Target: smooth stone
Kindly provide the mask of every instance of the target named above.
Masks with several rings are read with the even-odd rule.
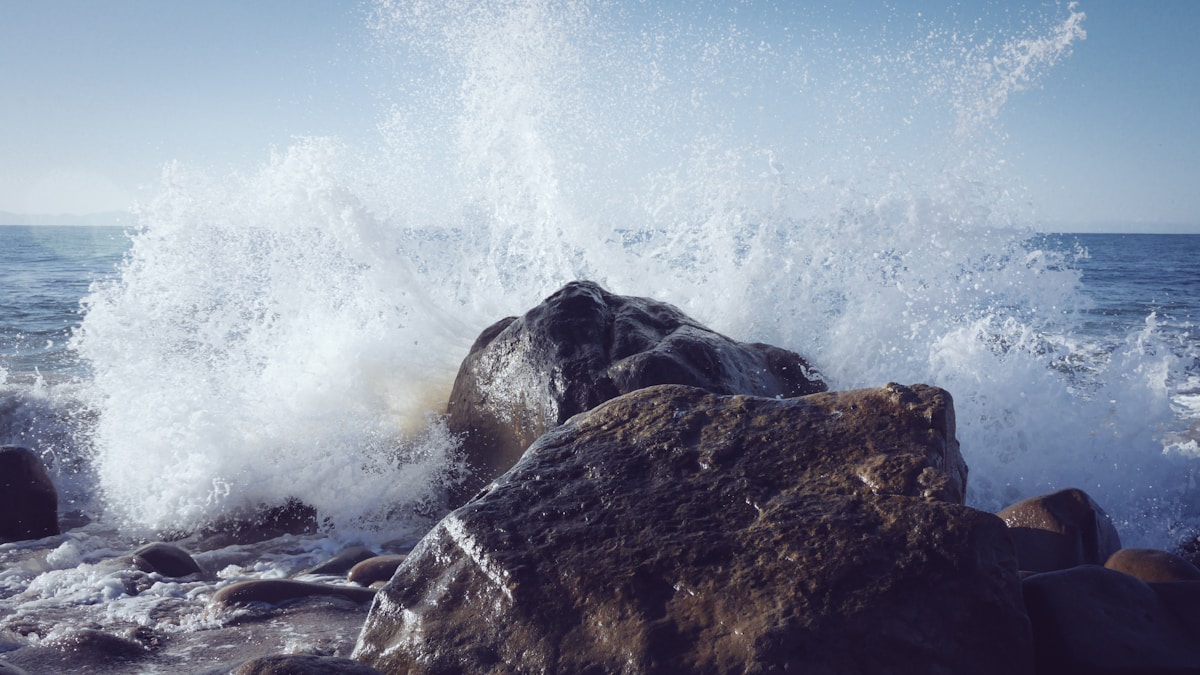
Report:
[[[41,458],[29,448],[12,445],[2,445],[0,449],[0,543],[38,539],[59,534],[57,492]]]
[[[343,550],[328,560],[302,572],[300,574],[345,575],[357,564],[363,561],[376,556],[376,553],[362,546],[355,546]]]
[[[225,606],[254,603],[276,605],[311,597],[335,597],[358,603],[370,602],[374,598],[376,591],[355,586],[347,586],[307,582],[285,579],[262,579],[237,582],[216,591],[210,600],[210,604],[217,606]]]
[[[1070,568],[1080,565],[1103,565],[1111,555],[1121,548],[1120,538],[1110,518],[1096,502],[1082,490],[1069,488],[1046,495],[1027,499],[1005,508],[997,514],[1008,525],[1017,548],[1020,569],[1035,572],[1046,572]]]
[[[379,671],[369,666],[350,659],[328,656],[287,654],[260,657],[247,662],[232,671],[232,675],[383,675]]]
[[[1200,581],[1200,569],[1181,557],[1168,552],[1154,549],[1136,548],[1132,549],[1122,549],[1112,554],[1105,563],[1106,568],[1125,573],[1147,582]]]
[[[0,659],[0,675],[29,675],[29,672],[13,664],[8,663],[1,658]]]
[[[187,552],[178,546],[162,542],[153,542],[139,548],[131,556],[132,562],[139,570],[149,573],[158,573],[165,577],[175,578],[188,576],[194,574],[203,574],[203,570]]]
[[[408,557],[406,553],[405,554],[389,555],[376,556],[358,563],[349,572],[347,579],[351,582],[359,585],[368,587],[377,582],[390,580],[396,570],[404,561]]]

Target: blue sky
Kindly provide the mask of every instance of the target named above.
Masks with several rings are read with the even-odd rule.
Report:
[[[375,46],[366,19],[371,5],[357,2],[208,0],[204,3],[154,0],[12,0],[0,4],[0,211],[23,213],[80,213],[121,210],[151,192],[165,163],[172,160],[224,170],[251,170],[264,160],[270,147],[286,146],[294,136],[329,135],[368,144],[389,103],[392,63]],[[1015,94],[1000,118],[1007,140],[1002,153],[1026,188],[1039,220],[1052,229],[1115,228],[1136,231],[1183,225],[1200,232],[1200,39],[1200,3],[1187,0],[1081,0],[1087,36],[1031,90]],[[900,27],[936,20],[966,30],[982,21],[1019,24],[1027,14],[1065,13],[1065,7],[1041,2],[980,4],[972,2],[921,3],[922,19],[908,4],[860,1],[828,13],[826,21],[852,35],[865,18],[885,17]]]

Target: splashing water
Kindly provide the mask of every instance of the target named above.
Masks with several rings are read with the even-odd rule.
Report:
[[[972,471],[970,502],[988,510],[1031,494],[1074,484],[1090,491],[1117,516],[1126,537],[1156,536],[1182,517],[1191,464],[1163,453],[1158,435],[1174,421],[1165,384],[1178,366],[1168,350],[1154,350],[1155,326],[1099,357],[1074,329],[1084,300],[1068,260],[1031,244],[1019,189],[1000,158],[1002,109],[1015,93],[1033,86],[1083,38],[1083,14],[1073,5],[1032,19],[1013,36],[879,18],[856,34],[835,31],[823,9],[702,5],[684,9],[530,0],[439,2],[378,0],[370,17],[380,61],[392,64],[391,106],[369,151],[328,139],[306,139],[273,156],[256,175],[213,178],[175,165],[166,170],[160,197],[145,207],[119,280],[93,289],[75,347],[95,368],[89,399],[101,412],[93,437],[95,461],[107,506],[130,523],[154,527],[192,526],[245,505],[297,497],[315,507],[334,529],[370,529],[433,498],[440,483],[454,478],[454,443],[437,420],[455,369],[479,330],[496,319],[523,311],[571,279],[592,278],[616,292],[662,298],[732,337],[784,345],[814,360],[836,389],[928,381],[955,396],[960,441]]]

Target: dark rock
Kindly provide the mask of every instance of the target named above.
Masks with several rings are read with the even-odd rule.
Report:
[[[1196,566],[1179,556],[1160,550],[1134,548],[1136,549],[1122,549],[1112,554],[1104,564],[1106,568],[1125,573],[1147,582],[1200,581],[1200,570]]]
[[[290,498],[282,504],[271,505],[263,504],[233,513],[204,525],[196,532],[181,530],[163,532],[159,535],[165,540],[176,540],[195,535],[194,543],[199,550],[209,550],[234,545],[252,544],[291,534],[312,534],[318,531],[319,521],[316,509],[295,498]]]
[[[0,675],[29,675],[27,671],[13,664],[8,663],[2,659],[0,659]]]
[[[237,582],[218,590],[210,600],[210,604],[215,606],[260,603],[277,606],[296,600],[315,597],[336,597],[358,603],[370,602],[376,594],[374,590],[353,586],[314,583],[283,579],[260,579]]]
[[[740,343],[709,330],[668,304],[649,299],[614,295],[592,282],[572,282],[521,317],[504,319],[482,332],[460,367],[449,401],[447,422],[451,431],[464,436],[465,456],[472,473],[454,500],[459,503],[512,466],[534,439],[573,416],[621,394],[657,384],[680,384],[698,387],[712,393],[791,397],[823,391],[826,385],[799,355],[769,345]]]
[[[191,555],[178,546],[161,542],[153,542],[134,551],[131,557],[133,565],[138,569],[147,573],[157,573],[165,577],[183,577],[193,574],[204,574],[202,570]]]
[[[243,664],[233,671],[232,675],[382,675],[378,670],[353,660],[338,657],[288,654],[289,655],[274,655],[257,658]]]
[[[347,580],[353,583],[368,587],[377,582],[385,582],[391,579],[397,569],[407,557],[406,553],[396,555],[386,555],[373,557],[358,563],[349,572]]]
[[[60,534],[57,518],[57,492],[40,457],[30,449],[18,446],[6,445],[0,447],[0,543],[35,539]]]
[[[92,629],[81,629],[50,640],[49,645],[62,651],[93,654],[98,661],[111,658],[128,659],[142,657],[149,653],[148,647],[140,641]]]
[[[302,574],[345,575],[357,564],[370,558],[376,557],[376,553],[362,546],[355,546],[343,550],[333,557],[322,563],[300,573]]]
[[[967,470],[958,452],[950,397],[939,388],[893,386],[785,400],[713,394],[679,385],[648,388],[610,401],[546,434],[492,487],[442,520],[418,545],[376,598],[353,656],[385,672],[726,673],[730,672],[895,673],[1030,673],[1033,651],[1011,541],[1002,520],[961,505]]]
[[[1031,576],[1023,582],[1025,601],[1033,629],[1038,672],[1083,675],[1117,673],[1152,675],[1158,673],[1200,673],[1200,640],[1150,585],[1129,575],[1093,565],[1085,565],[1069,569]]]
[[[1082,490],[1070,488],[1047,495],[1023,500],[1004,509],[997,514],[1009,525],[1017,548],[1020,569],[1035,572],[1047,572],[1082,565],[1103,565],[1111,555],[1121,548],[1119,536],[1109,516]]]

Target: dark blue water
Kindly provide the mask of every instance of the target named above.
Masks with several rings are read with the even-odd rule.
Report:
[[[24,381],[40,375],[50,378],[83,374],[82,367],[72,356],[66,342],[81,320],[80,302],[93,282],[112,276],[130,241],[119,227],[54,227],[0,226],[0,373],[5,373],[9,381]]]
[[[1144,325],[1151,313],[1158,325],[1181,336],[1197,337],[1200,324],[1200,235],[1079,234],[1062,236],[1061,241],[1077,244],[1087,255],[1076,262],[1083,273],[1084,292],[1095,305],[1088,311],[1084,329],[1098,335],[1120,335]]]

